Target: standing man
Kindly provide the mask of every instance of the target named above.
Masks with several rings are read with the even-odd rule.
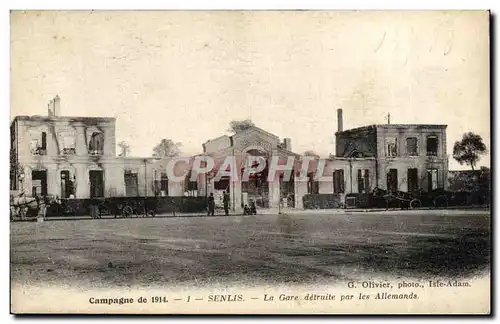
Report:
[[[212,215],[213,217],[214,215],[215,206],[215,202],[214,198],[213,193],[210,193],[210,196],[208,198],[208,216]]]
[[[230,199],[229,194],[225,191],[224,190],[223,197],[223,202],[225,214],[227,217],[229,214],[229,205]]]

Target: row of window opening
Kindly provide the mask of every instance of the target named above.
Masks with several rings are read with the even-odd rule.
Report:
[[[426,156],[438,156],[438,137],[433,135],[427,137],[426,142]],[[418,156],[419,154],[418,141],[417,137],[406,137],[406,154],[409,156]],[[386,138],[386,156],[393,157],[398,155],[398,144],[396,138]]]
[[[104,137],[102,133],[98,132],[94,132],[91,136],[89,141],[88,150],[89,155],[102,155],[103,151]],[[47,132],[42,132],[40,138],[35,138],[31,140],[31,153],[34,155],[47,155]],[[76,145],[74,136],[65,136],[62,138],[63,144],[62,142],[63,147],[62,152],[63,155],[76,155]]]

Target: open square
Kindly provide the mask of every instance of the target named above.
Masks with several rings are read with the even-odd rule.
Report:
[[[417,211],[302,213],[283,215],[184,217],[48,221],[41,223],[11,223],[11,273],[12,283],[50,284],[89,287],[134,287],[192,285],[196,286],[247,283],[287,284],[300,283],[306,284],[334,282],[338,280],[356,280],[384,276],[426,278],[453,277],[468,277],[489,269],[490,257],[490,211],[421,210]]]

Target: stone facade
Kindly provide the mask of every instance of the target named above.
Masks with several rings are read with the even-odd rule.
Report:
[[[17,116],[12,123],[11,128],[13,153],[18,164],[15,177],[11,181],[12,189],[22,190],[29,195],[41,194],[53,196],[61,196],[63,182],[71,183],[71,189],[68,189],[72,196],[86,198],[90,196],[89,175],[92,171],[101,171],[108,177],[110,176],[109,172],[104,172],[115,164],[115,118],[103,118],[63,117],[53,116]],[[110,181],[104,183],[101,191],[108,192],[112,190]]]
[[[379,125],[377,128],[377,141],[378,171],[379,175],[385,175],[392,169],[397,170],[398,178],[397,186],[400,191],[411,191],[412,186],[409,174],[410,169],[416,170],[416,189],[420,190],[429,191],[439,188],[446,189],[447,185],[448,163],[448,158],[446,150],[446,125]],[[396,139],[396,155],[389,154],[387,142],[392,139]],[[377,185],[381,188],[387,187],[387,182],[385,177],[381,176]],[[416,142],[416,149],[413,150],[414,144]]]
[[[28,196],[43,195],[64,198],[77,198],[82,199],[94,197],[145,196],[160,195],[181,196],[185,195],[185,182],[161,181],[169,159],[141,158],[128,158],[116,157],[115,118],[87,117],[64,117],[56,115],[61,109],[57,96],[49,105],[49,116],[16,116],[11,124],[11,190],[24,191]]]
[[[375,157],[374,161],[376,173],[376,186],[382,189],[387,189],[403,191],[415,191],[419,190],[428,191],[447,187],[448,159],[446,148],[446,125],[384,124],[386,125],[374,125],[336,133],[336,157]]]

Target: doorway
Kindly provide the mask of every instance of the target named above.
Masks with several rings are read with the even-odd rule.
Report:
[[[90,170],[89,172],[90,188],[90,198],[103,197],[104,197],[104,172],[100,170]]]
[[[387,174],[387,190],[394,192],[398,191],[398,174],[397,169],[389,169],[389,171]]]
[[[243,205],[255,202],[256,207],[265,208],[269,208],[269,184],[267,179],[269,170],[269,160],[266,152],[261,151],[254,149],[246,152],[247,156],[259,156],[265,159],[265,168],[261,172],[255,173],[250,173],[247,181],[242,180],[245,171],[245,167],[241,168],[240,178],[241,176],[242,203]],[[255,168],[258,166],[258,162],[254,161],[249,167]]]
[[[40,196],[46,196],[47,194],[47,171],[43,170],[44,171],[32,171],[32,195],[33,197]]]
[[[126,197],[131,197],[138,196],[138,178],[137,173],[126,172],[124,175],[125,185]]]
[[[427,170],[428,178],[428,192],[432,192],[434,190],[438,188],[438,170],[436,169],[429,169]]]
[[[280,197],[282,201],[283,206],[286,207],[295,207],[295,186],[294,182],[295,178],[294,172],[291,172],[291,174],[289,178],[285,180],[284,175],[282,172],[280,175]],[[318,189],[319,191],[319,187],[318,185]]]
[[[414,192],[418,191],[418,169],[416,168],[409,168],[407,171],[407,178],[408,188],[408,192]]]
[[[61,198],[70,198],[72,194],[73,196],[74,194],[74,188],[72,179],[70,177],[70,171],[68,170],[64,170],[60,172],[61,180]]]

